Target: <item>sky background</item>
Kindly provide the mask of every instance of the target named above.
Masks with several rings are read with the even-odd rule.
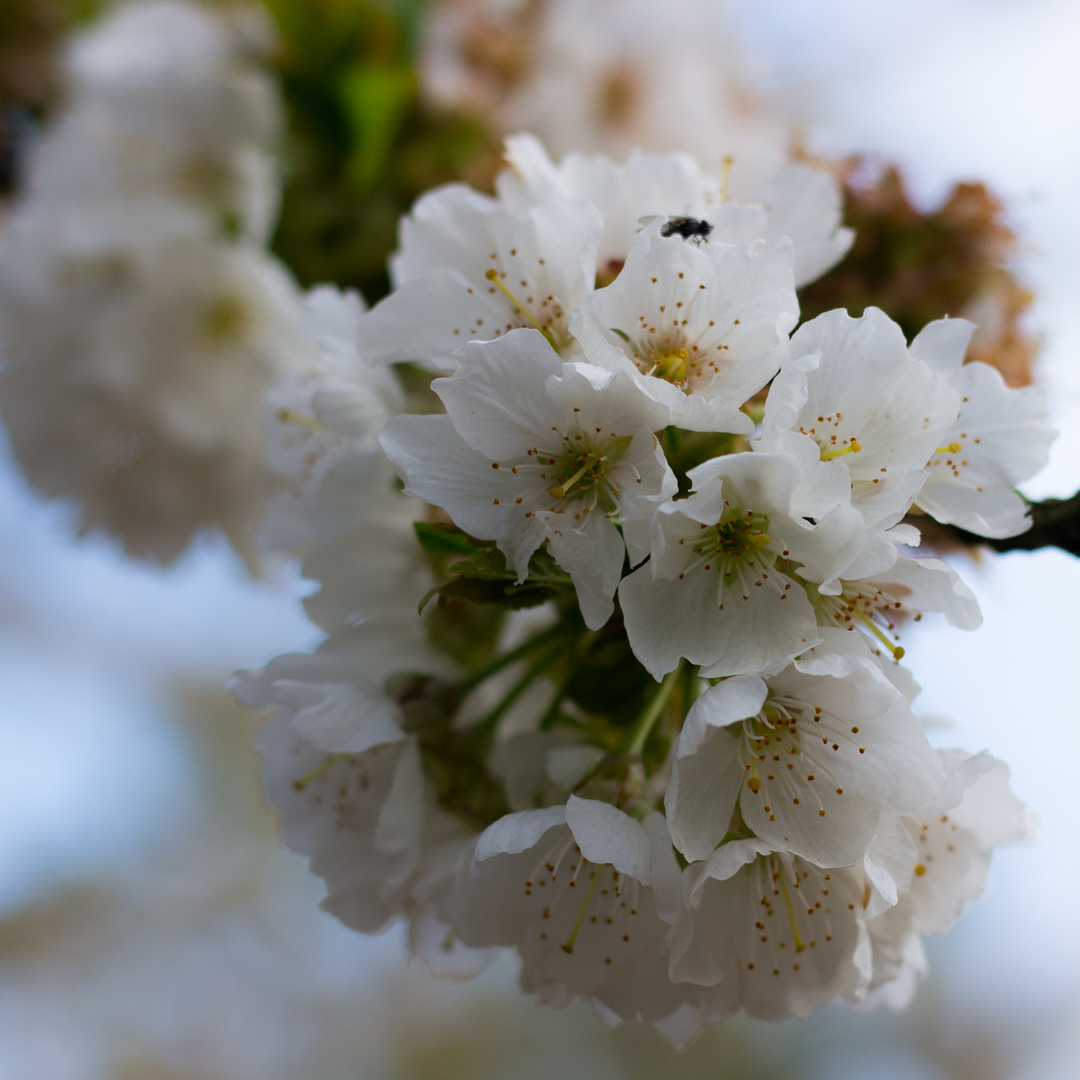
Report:
[[[178,684],[220,687],[232,670],[317,641],[296,602],[304,587],[286,565],[255,586],[224,544],[206,540],[165,573],[131,564],[104,540],[71,541],[71,512],[39,501],[22,484],[5,445],[0,453],[0,678],[4,751],[0,756],[0,919],[14,916],[83,881],[106,879],[137,882],[166,909],[183,894],[183,868],[214,828],[197,746],[175,721]],[[1018,270],[1038,298],[1028,321],[1046,340],[1039,368],[1060,432],[1048,469],[1025,488],[1031,496],[1070,495],[1080,487],[1080,326],[1076,317],[1080,266],[1080,6],[1068,0],[813,0],[740,0],[733,8],[766,88],[783,94],[799,110],[812,149],[829,155],[874,151],[900,163],[920,204],[936,205],[956,180],[982,179],[1005,199],[1024,251]],[[1014,787],[1040,821],[1036,845],[995,855],[988,894],[930,954],[936,970],[928,996],[1002,1031],[1018,1062],[1008,1075],[1027,1080],[1067,1076],[1080,1050],[1080,919],[1071,917],[1080,880],[1080,808],[1073,689],[1078,640],[1072,607],[1080,598],[1080,561],[1054,551],[955,563],[982,602],[985,626],[969,635],[928,619],[905,637],[906,662],[925,689],[916,709],[946,720],[931,735],[937,745],[989,750],[1011,765]],[[398,931],[371,941],[348,934],[316,911],[319,886],[305,877],[300,860],[277,850],[260,855],[259,880],[277,890],[264,918],[295,963],[296,986],[263,990],[267,1003],[205,1042],[226,1048],[199,1075],[288,1077],[289,1054],[308,1044],[286,1021],[297,1000],[355,1002],[422,1001],[434,1025],[461,1026],[467,1005],[512,985],[513,964],[500,964],[473,990],[431,984],[419,973],[400,976],[402,945]],[[93,1071],[94,1014],[87,997],[102,971],[86,969],[83,992],[59,966],[54,981],[37,984],[36,1011],[16,996],[9,975],[0,974],[0,1076],[44,1080],[113,1074]],[[779,1046],[811,1048],[804,1076],[951,1077],[906,1038],[903,1018],[874,1027],[834,1010],[804,1025],[782,1025]],[[219,968],[235,974],[234,1000],[266,978],[240,931],[187,968],[193,988]],[[538,1040],[563,1039],[581,1067],[592,1059],[580,1017],[566,1023],[532,1010]],[[216,791],[253,787],[258,762],[240,750]],[[154,950],[108,977],[136,991]],[[347,1075],[391,1075],[368,1040],[365,1069]],[[238,1057],[228,1047],[255,1031],[263,1050]],[[229,866],[248,857],[220,842],[216,857]],[[603,1056],[594,1059],[593,1075],[607,1075]],[[867,1042],[868,1031],[892,1033],[882,1042]],[[225,708],[214,723],[239,723]],[[278,1020],[285,1025],[273,1039],[264,1034]]]

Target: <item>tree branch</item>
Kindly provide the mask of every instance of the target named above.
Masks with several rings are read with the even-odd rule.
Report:
[[[1073,555],[1080,556],[1080,492],[1067,499],[1050,499],[1029,503],[1033,525],[1028,531],[1016,536],[999,539],[989,539],[956,527],[952,527],[948,530],[957,541],[967,546],[982,545],[1000,551],[1022,550],[1029,551],[1052,546],[1057,547]]]

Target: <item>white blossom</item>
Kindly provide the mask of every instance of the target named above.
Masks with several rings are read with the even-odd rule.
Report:
[[[864,994],[871,973],[871,948],[863,914],[870,883],[859,867],[824,869],[783,852],[776,852],[766,842],[747,838],[723,845],[707,860],[685,870],[686,906],[672,941],[671,978],[706,987],[696,1008],[702,1022],[718,1022],[740,1010],[759,1019],[805,1018],[835,997],[855,1002]]]
[[[928,463],[956,418],[960,397],[934,369],[909,351],[900,327],[876,308],[871,308],[856,320],[841,310],[829,312],[801,326],[791,338],[788,354],[791,359],[780,370],[766,399],[761,439],[754,446],[766,452],[785,452],[799,435],[815,442],[822,459],[850,474],[852,501],[871,525],[892,526],[903,517],[926,480]]]
[[[663,233],[664,217],[640,232],[615,283],[588,296],[570,322],[590,363],[630,373],[648,395],[670,407],[672,425],[691,430],[750,433],[754,423],[741,407],[768,383],[779,367],[787,334],[797,321],[798,307],[792,275],[790,246],[783,246],[770,255],[757,255],[752,249],[711,243],[699,247]]]
[[[404,409],[404,395],[391,369],[366,362],[357,347],[358,326],[364,310],[361,297],[325,286],[312,290],[304,300],[303,331],[316,347],[303,356],[304,366],[289,372],[267,389],[265,414],[266,460],[283,485],[268,511],[263,539],[274,548],[297,551],[316,541],[332,542],[345,531],[374,516],[393,515],[389,495],[394,485],[394,473],[378,444],[378,436],[386,420]]]
[[[71,204],[90,217],[105,207],[143,201],[185,203],[199,208],[209,219],[263,243],[276,219],[280,182],[272,152],[281,130],[280,104],[272,83],[243,52],[243,41],[200,5],[177,0],[126,3],[73,41],[66,58],[67,107],[36,148],[27,188],[34,203],[55,210]]]
[[[311,870],[326,881],[328,895],[322,905],[352,928],[371,934],[418,905],[411,890],[423,873],[426,856],[448,843],[468,843],[470,832],[438,807],[426,782],[417,742],[403,730],[401,708],[383,687],[389,671],[430,670],[433,657],[400,623],[374,621],[331,637],[316,654],[281,655],[260,671],[238,673],[230,687],[242,703],[252,707],[276,705],[280,710],[257,742],[263,755],[268,799],[284,813],[283,834],[287,846],[311,859]],[[452,885],[443,873],[444,888]]]
[[[118,538],[132,555],[170,562],[201,528],[220,528],[252,569],[256,569],[259,521],[278,484],[264,457],[259,402],[267,386],[304,361],[310,347],[301,330],[298,296],[287,270],[260,249],[276,219],[279,181],[272,154],[281,123],[273,84],[256,66],[239,36],[199,5],[173,0],[121,5],[71,44],[65,67],[67,97],[30,155],[26,182],[0,235],[0,340],[6,367],[0,379],[0,407],[18,459],[30,483],[49,496],[75,499],[82,530],[101,528]]]
[[[592,998],[622,1018],[655,1020],[668,1016],[682,1003],[682,991],[666,978],[666,937],[679,905],[679,874],[662,814],[652,813],[641,823],[609,804],[571,796],[566,805],[509,814],[481,834],[472,857],[462,866],[457,891],[457,928],[463,942],[474,946],[513,945],[522,958],[521,988],[551,1003],[562,1004],[575,994]]]
[[[657,678],[676,667],[681,657],[700,665],[703,677],[761,673],[785,663],[820,642],[813,607],[794,569],[799,567],[827,579],[839,574],[864,546],[865,525],[831,475],[822,474],[818,497],[824,513],[816,524],[791,514],[790,506],[795,490],[808,485],[797,463],[781,455],[743,453],[716,458],[689,471],[695,494],[659,506],[653,523],[651,560],[624,579],[619,590],[629,641],[638,659]]]
[[[635,151],[622,164],[601,156],[570,154],[556,165],[535,137],[519,135],[507,140],[507,159],[512,169],[498,177],[497,186],[502,201],[513,206],[529,205],[554,191],[564,199],[589,201],[597,206],[605,223],[598,256],[601,273],[614,277],[645,217],[660,215],[704,220],[710,227],[709,240],[742,246],[759,240],[765,254],[789,241],[793,247],[795,286],[807,285],[842,259],[854,240],[853,231],[841,227],[841,197],[837,183],[828,173],[803,165],[790,165],[760,181],[754,189],[729,199],[727,181],[705,173],[693,159],[683,154],[645,155]]]
[[[448,416],[401,416],[387,423],[381,442],[405,481],[405,492],[444,508],[463,530],[480,539],[495,540],[520,583],[528,575],[530,557],[545,540],[558,564],[573,578],[585,623],[596,629],[610,617],[627,547],[636,562],[645,557],[649,524],[655,505],[675,492],[676,482],[651,431],[664,424],[663,409],[644,396],[629,377],[582,365],[565,365],[537,331],[517,330],[492,343],[467,345],[459,352],[459,372],[432,385],[447,407]]]
[[[361,322],[359,344],[366,357],[380,362],[419,361],[444,370],[454,370],[453,352],[471,340],[491,340],[518,327],[539,330],[557,351],[572,356],[576,350],[567,328],[571,310],[594,286],[597,247],[602,223],[594,206],[550,196],[533,206],[513,211],[461,185],[448,185],[422,197],[401,224],[400,249],[390,260],[396,290],[380,303]]]
[[[918,507],[943,523],[955,525],[983,536],[999,538],[1022,534],[1030,525],[1025,501],[1012,489],[1038,472],[1046,463],[1054,433],[1045,422],[1047,409],[1045,389],[1038,386],[1009,389],[997,370],[980,362],[962,363],[974,326],[964,320],[951,319],[932,322],[912,342],[911,351],[947,379],[960,396],[959,415],[929,462],[930,472],[916,499]]]
[[[882,646],[898,661],[903,655],[903,649],[894,644],[896,624],[903,618],[912,617],[917,622],[925,612],[941,612],[952,626],[968,630],[976,629],[983,619],[976,597],[953,569],[941,560],[930,558],[913,558],[897,552],[895,561],[888,570],[871,574],[861,579],[839,580],[835,593],[829,594],[817,590],[813,600],[820,624],[862,633],[872,647]]]
[[[0,242],[0,281],[12,286],[0,290],[0,337],[8,364],[0,379],[0,408],[17,456],[30,482],[51,496],[77,499],[83,529],[103,528],[121,540],[130,553],[169,562],[185,548],[196,529],[215,526],[223,530],[240,553],[253,565],[258,521],[277,483],[264,461],[261,399],[266,386],[305,360],[311,345],[301,331],[299,301],[294,285],[278,263],[250,248],[192,236],[115,250],[105,246],[43,252],[37,274],[28,277],[20,257],[37,232],[17,224]]]
[[[676,0],[666,6],[661,24],[648,0],[558,0],[538,6],[522,0],[449,0],[436,6],[425,21],[420,70],[424,92],[439,104],[481,115],[487,125],[502,131],[532,129],[559,153],[586,147],[621,156],[637,146],[656,153],[690,150],[702,161],[718,164],[723,155],[732,155],[749,179],[776,169],[787,158],[790,140],[789,121],[783,104],[762,93],[746,67],[727,6],[717,0]]]
[[[984,753],[973,755],[957,750],[941,751],[942,761],[950,776],[950,783],[942,795],[902,821],[915,855],[908,886],[895,905],[869,921],[868,928],[873,949],[872,1004],[881,999],[898,1008],[906,1005],[915,991],[916,977],[927,968],[921,937],[948,931],[967,904],[982,895],[993,848],[1000,845],[1031,841],[1033,831],[1029,813],[1009,788],[1008,767]]]
[[[665,806],[675,845],[692,861],[708,858],[727,833],[736,804],[744,822],[760,840],[826,868],[852,864],[868,852],[882,813],[912,811],[943,791],[946,777],[907,701],[871,659],[829,654],[822,646],[773,677],[739,676],[725,680],[706,691],[689,712],[677,741]]]

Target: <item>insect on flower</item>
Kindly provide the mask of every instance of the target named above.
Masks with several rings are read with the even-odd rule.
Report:
[[[708,221],[679,216],[670,216],[667,221],[660,229],[660,235],[664,237],[678,236],[685,240],[691,240],[700,245],[701,241],[707,239],[712,231],[713,227]],[[644,227],[656,219],[656,215],[639,218],[639,224]]]

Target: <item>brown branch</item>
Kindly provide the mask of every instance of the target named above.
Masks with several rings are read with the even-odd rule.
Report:
[[[957,541],[967,546],[983,545],[998,551],[1023,550],[1028,551],[1049,547],[1057,547],[1073,555],[1080,556],[1080,492],[1067,499],[1050,499],[1029,503],[1033,525],[1028,531],[1016,536],[1000,539],[991,539],[954,527],[949,530]]]

